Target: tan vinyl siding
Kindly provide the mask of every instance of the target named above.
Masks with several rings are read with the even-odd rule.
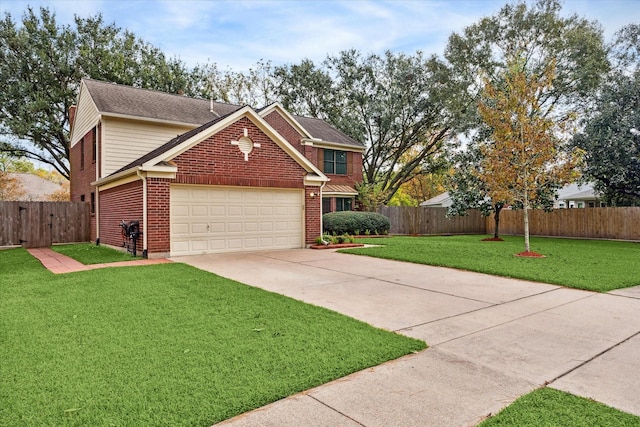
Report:
[[[73,146],[89,131],[98,123],[99,118],[98,111],[89,93],[83,85],[77,108],[74,126],[70,145]]]
[[[166,125],[155,122],[144,122],[131,120],[103,117],[102,164],[102,177],[110,174],[167,142],[178,135],[190,130],[190,127],[171,125]]]

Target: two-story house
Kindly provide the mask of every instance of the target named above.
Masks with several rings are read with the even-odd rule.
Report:
[[[71,112],[71,200],[90,202],[92,213],[92,239],[102,244],[121,246],[123,241],[120,221],[139,221],[142,234],[137,242],[144,255],[150,257],[282,248],[299,248],[312,243],[322,232],[321,215],[329,211],[353,209],[356,192],[354,185],[362,180],[362,155],[364,146],[321,120],[293,115],[277,103],[258,110],[249,107],[225,104],[86,79],[81,82],[77,105]]]

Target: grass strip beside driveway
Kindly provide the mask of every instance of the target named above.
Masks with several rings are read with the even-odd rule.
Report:
[[[549,388],[541,388],[519,398],[512,404],[493,417],[481,423],[478,427],[491,427],[506,426],[510,427],[525,426],[554,427],[591,427],[595,426],[604,427],[636,427],[640,425],[640,417],[623,412],[594,401]]]
[[[74,244],[55,245],[50,248],[54,251],[74,259],[86,265],[136,260],[142,257],[133,257],[130,253],[122,252],[106,246],[99,246],[89,243],[78,243]]]
[[[495,275],[535,281],[600,292],[640,285],[640,244],[636,243],[614,241],[543,238],[535,237],[531,239],[532,250],[543,254],[547,258],[521,258],[513,255],[524,250],[523,237],[503,236],[504,242],[480,241],[485,236],[471,235],[460,236],[406,237],[395,236],[387,239],[361,239],[364,244],[384,245],[380,247],[340,250],[342,252],[431,265],[449,267]]]
[[[181,264],[169,264],[90,271],[53,275],[23,249],[0,251],[0,425],[50,425],[65,426],[98,425],[163,425],[206,426],[351,373],[426,348],[423,342],[378,329],[334,312],[248,286]]]

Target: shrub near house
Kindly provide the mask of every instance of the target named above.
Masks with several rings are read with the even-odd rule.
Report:
[[[377,235],[384,234],[388,234],[390,227],[390,222],[388,218],[381,214],[373,212],[358,212],[345,211],[330,213],[323,215],[323,228],[326,233],[337,235],[347,234],[356,235],[367,235],[372,234]]]

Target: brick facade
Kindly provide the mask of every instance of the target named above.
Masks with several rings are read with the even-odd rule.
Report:
[[[94,193],[91,220],[91,239],[95,242],[96,236],[95,203],[97,199],[96,190],[91,184],[96,178],[96,162],[94,149],[98,149],[94,145],[96,142],[96,134],[97,130],[95,128],[86,133],[82,139],[75,144],[70,150],[70,200],[74,202],[84,201],[88,203],[92,203],[92,193]]]
[[[303,188],[303,177],[307,172],[294,160],[247,118],[243,118],[173,159],[179,169],[175,183],[245,186],[291,188]],[[236,145],[232,145],[230,141],[238,141],[243,135],[245,128],[254,144],[261,145],[253,148],[246,162],[243,154]]]
[[[100,191],[99,227],[100,225],[100,242],[106,244],[118,247],[122,246],[123,241],[120,224],[122,220],[129,221],[135,220],[140,221],[140,230],[143,230],[143,194],[142,181],[139,180],[106,190]],[[138,247],[142,250],[142,238],[138,242]]]
[[[275,129],[295,148],[300,152],[317,167],[324,172],[324,149],[313,146],[301,144],[302,135],[297,132],[279,112],[274,111],[263,118]],[[356,184],[362,182],[363,177],[362,168],[363,153],[347,151],[347,175],[335,174],[326,174],[330,179],[329,185],[346,185],[354,188]],[[330,212],[336,211],[336,196],[327,196],[326,198],[330,199]],[[344,197],[354,197],[345,195]]]
[[[304,186],[304,176],[308,173],[302,167],[246,117],[241,119],[174,158],[172,162],[179,168],[175,179],[147,178],[147,248],[149,256],[167,255],[170,251],[170,187],[172,183],[185,184],[216,185],[279,188],[297,188],[305,190],[305,242],[310,245],[321,232],[321,201],[319,196],[320,186]],[[103,243],[120,247],[122,243],[119,226],[120,220],[140,220],[141,232],[143,228],[142,214],[143,181],[141,180],[100,192],[100,238]],[[244,134],[245,129],[254,144],[261,145],[252,149],[247,161],[237,145],[232,145],[230,141],[238,141]],[[142,250],[142,239],[137,243]]]
[[[170,251],[170,186],[171,180],[155,178],[147,178],[147,218],[148,222],[147,231],[147,236],[148,250],[149,254],[161,253],[167,255]]]

